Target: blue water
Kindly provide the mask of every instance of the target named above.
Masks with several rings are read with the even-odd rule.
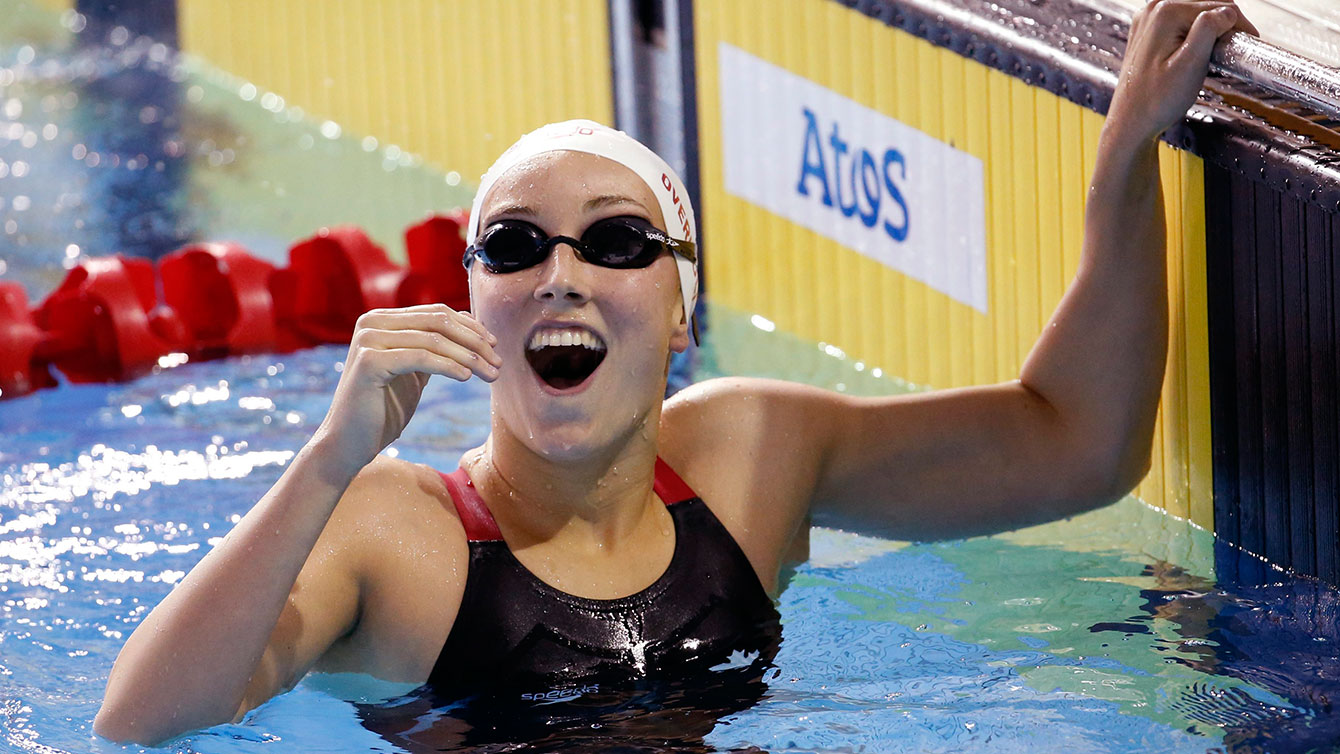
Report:
[[[1327,752],[1340,737],[1339,595],[1334,589],[1257,564],[1234,572],[1264,574],[1261,584],[1217,581],[1214,563],[1250,556],[1225,551],[1204,531],[1130,499],[1083,517],[997,536],[936,544],[897,543],[819,527],[811,532],[812,555],[780,597],[784,641],[756,702],[671,732],[640,750],[721,751],[1142,752]],[[92,736],[91,723],[116,652],[139,621],[271,485],[326,412],[344,354],[338,346],[291,354],[186,364],[116,385],[68,385],[0,404],[0,750],[28,752],[135,752]],[[85,20],[15,0],[0,0],[0,127],[0,279],[20,280],[38,300],[81,258],[125,249],[153,257],[188,239],[234,238],[281,264],[287,244],[326,223],[357,222],[394,251],[399,231],[423,214],[469,200],[458,179],[354,134],[328,137],[319,123],[240,82],[139,40],[89,39]],[[403,691],[354,676],[314,676],[233,724],[186,736],[163,748],[175,752],[385,752],[402,750],[368,729],[363,719],[400,714]],[[772,332],[757,317],[712,308],[705,349],[676,367],[679,382],[726,373],[783,377],[859,394],[907,389],[836,351]],[[434,380],[406,434],[392,448],[400,457],[447,469],[487,431],[486,387]],[[632,745],[593,719],[583,749]]]
[[[715,722],[700,751],[756,747],[772,751],[1082,751],[1102,752],[1305,751],[1340,739],[1331,700],[1340,698],[1336,591],[1280,573],[1274,585],[1216,585],[1211,572],[1214,546],[1206,533],[1130,499],[1116,506],[1068,521],[994,537],[935,544],[896,543],[820,528],[812,533],[813,555],[780,598],[785,638],[759,704]],[[91,724],[114,654],[139,620],[268,488],[325,412],[343,354],[337,346],[282,356],[183,365],[124,385],[67,386],[0,404],[0,424],[8,438],[0,458],[0,738],[11,750],[43,752],[122,751],[91,735]],[[166,750],[210,752],[395,751],[360,724],[350,699],[372,700],[349,678],[319,677],[257,709],[245,721],[176,740]],[[400,457],[447,468],[487,430],[487,394],[484,385],[434,381],[404,437],[393,446]],[[804,344],[757,332],[758,340],[730,350],[804,349]],[[738,340],[749,328],[729,312],[712,311],[717,332]],[[813,347],[813,374],[842,370]]]

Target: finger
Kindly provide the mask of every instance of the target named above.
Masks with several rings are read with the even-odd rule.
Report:
[[[445,303],[437,302],[424,304],[414,305],[403,307],[397,307],[384,310],[387,311],[422,312],[450,312],[457,311]]]
[[[1131,27],[1128,38],[1134,38],[1136,34],[1136,30],[1143,26],[1145,19],[1151,15],[1162,5],[1170,0],[1149,0],[1144,7],[1140,9],[1134,14]]]
[[[447,316],[433,315],[416,315],[430,317],[420,328],[440,332],[448,337],[469,347],[481,354],[491,363],[500,366],[502,362],[495,349],[497,339],[479,322],[465,313],[452,311]]]
[[[404,314],[371,319],[355,332],[351,344],[385,343],[384,339],[370,342],[367,338],[376,338],[377,333],[397,332],[418,333],[439,337],[458,344],[470,351],[483,357],[485,361],[497,367],[501,366],[502,360],[494,348],[473,329],[460,322],[456,322],[431,313],[418,314]]]
[[[1160,5],[1155,32],[1163,36],[1181,39],[1195,20],[1203,13],[1223,8],[1234,8],[1232,0],[1170,0]]]
[[[1159,6],[1159,13],[1158,30],[1169,36],[1181,36],[1196,18],[1208,11],[1216,11],[1220,8],[1233,8],[1233,0],[1169,0]]]
[[[444,304],[432,304],[423,308],[413,307],[402,309],[384,310],[385,315],[401,317],[408,314],[412,314],[416,316],[415,322],[417,327],[423,327],[424,317],[436,317],[441,321],[457,323],[475,332],[483,339],[488,341],[490,345],[496,345],[497,339],[473,315],[468,312],[454,310]]]
[[[439,332],[479,353],[493,365],[500,366],[502,362],[494,347],[498,341],[482,324],[470,317],[454,311],[449,317],[439,319],[436,328]]]
[[[1170,65],[1176,67],[1189,66],[1202,67],[1207,65],[1214,46],[1220,37],[1232,31],[1240,15],[1236,7],[1229,5],[1202,13],[1194,21],[1181,48],[1169,60]]]
[[[399,330],[397,331],[374,331],[370,333],[367,345],[383,350],[407,348],[417,348],[431,352],[456,361],[485,380],[491,382],[499,375],[501,362],[497,365],[490,363],[477,352],[468,348],[437,333],[412,330]]]
[[[431,304],[399,308],[377,308],[366,311],[357,318],[355,325],[355,330],[366,328],[393,329],[397,327],[396,323],[404,323],[407,316],[439,316],[451,310],[444,305]]]
[[[353,337],[358,338],[358,333],[376,330],[418,330],[438,333],[471,349],[484,356],[486,360],[500,367],[501,361],[492,344],[485,339],[485,335],[492,336],[485,329],[481,335],[482,325],[449,309],[444,313],[434,311],[414,312],[391,310],[361,318],[359,328]]]
[[[1223,0],[1222,4],[1231,6],[1237,11],[1238,19],[1234,27],[1234,31],[1239,31],[1260,37],[1260,33],[1256,26],[1248,19],[1242,11],[1241,7],[1237,6],[1236,0]]]
[[[1260,33],[1256,26],[1243,14],[1242,10],[1235,5],[1238,15],[1238,20],[1234,27],[1234,31],[1240,31],[1260,38]]]
[[[1223,6],[1227,0],[1157,0],[1148,5],[1137,17],[1131,28],[1127,49],[1126,57],[1133,60],[1154,58],[1159,60],[1168,58],[1181,46],[1190,27],[1201,12]]]
[[[366,349],[382,350],[405,349],[421,349],[456,361],[488,381],[495,380],[499,373],[499,368],[486,360],[478,353],[448,338],[440,333],[417,330],[366,330],[361,335],[358,347]]]
[[[444,376],[464,383],[477,374],[462,363],[435,353],[416,348],[394,349],[369,352],[367,359],[369,366],[387,377],[406,374],[435,374]],[[486,381],[492,380],[481,376]]]
[[[1146,18],[1162,0],[1154,0],[1134,14],[1128,34],[1128,41],[1132,40],[1138,37],[1139,31],[1143,26]]]
[[[378,308],[369,310],[359,317],[359,322],[379,322],[388,317],[396,317],[408,314],[432,314],[457,318],[464,322],[469,322],[471,327],[487,338],[489,334],[472,314],[467,311],[458,311],[443,303],[432,303],[404,307],[388,308]]]
[[[462,321],[473,328],[488,340],[491,344],[496,345],[497,341],[496,337],[470,312],[458,312],[462,317]]]
[[[386,307],[371,309],[364,314],[371,315],[403,313],[442,312],[449,312],[456,311],[444,303],[431,303],[400,307]]]

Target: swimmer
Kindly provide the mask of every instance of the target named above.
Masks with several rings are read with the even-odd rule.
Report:
[[[94,731],[113,740],[150,743],[240,717],[313,670],[346,671],[466,693],[502,688],[538,701],[698,664],[718,664],[738,648],[768,652],[787,557],[805,537],[810,512],[902,539],[931,540],[997,532],[1072,515],[1114,502],[1147,472],[1166,355],[1167,300],[1157,138],[1194,103],[1215,41],[1234,30],[1255,31],[1230,1],[1156,0],[1138,14],[1102,136],[1090,194],[1080,269],[1016,380],[996,385],[881,398],[858,398],[780,381],[728,377],[697,384],[664,401],[669,358],[689,346],[697,287],[696,230],[684,187],[660,159],[625,135],[585,122],[556,123],[520,139],[486,174],[474,203],[469,234],[470,313],[433,305],[369,312],[360,319],[327,417],[269,492],[134,630],[113,666]],[[404,429],[432,375],[491,383],[491,434],[450,474],[379,455]]]

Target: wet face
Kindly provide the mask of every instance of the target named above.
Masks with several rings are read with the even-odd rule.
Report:
[[[669,353],[687,348],[688,338],[674,257],[666,251],[648,268],[615,270],[584,262],[572,247],[559,243],[541,264],[515,272],[495,275],[480,264],[471,265],[472,308],[476,316],[499,339],[497,350],[503,361],[500,377],[491,385],[495,431],[507,431],[536,453],[555,460],[584,458],[617,447],[657,416],[664,391]],[[586,153],[564,151],[542,154],[515,167],[496,182],[481,205],[480,234],[500,220],[520,220],[534,225],[547,236],[563,235],[579,239],[592,224],[611,217],[635,217],[665,230],[655,195],[633,172],[613,161]]]

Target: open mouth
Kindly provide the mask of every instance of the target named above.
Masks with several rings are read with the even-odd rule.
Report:
[[[591,331],[578,328],[543,328],[533,333],[525,351],[526,359],[543,382],[557,390],[564,390],[581,385],[594,373],[605,357],[607,350],[603,341]]]

